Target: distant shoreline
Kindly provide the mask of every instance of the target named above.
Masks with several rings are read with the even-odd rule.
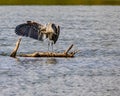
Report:
[[[66,0],[61,0],[57,1],[55,0],[11,0],[7,1],[3,0],[0,0],[0,5],[120,5],[120,1],[118,0],[67,0],[65,1]]]

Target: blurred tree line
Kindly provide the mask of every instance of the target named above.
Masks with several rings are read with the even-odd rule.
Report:
[[[8,1],[4,0],[0,0],[0,4],[3,5],[120,5],[120,0],[6,0]]]

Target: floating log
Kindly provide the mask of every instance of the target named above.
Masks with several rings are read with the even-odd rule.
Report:
[[[72,44],[63,52],[36,52],[29,54],[20,54],[17,56],[26,57],[74,57],[74,56],[79,50],[74,51],[70,52],[71,48],[72,50],[73,44]],[[15,58],[17,53],[17,51],[19,47],[21,40],[21,39],[20,37],[16,43],[16,45],[14,49],[11,53],[10,56]]]

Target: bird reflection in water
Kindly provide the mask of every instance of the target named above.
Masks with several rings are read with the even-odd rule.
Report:
[[[57,64],[57,60],[54,58],[50,58],[46,60],[46,64]]]
[[[17,61],[21,64],[28,64],[26,65],[31,64],[39,64],[37,63],[44,64],[57,64],[59,62],[54,58],[53,57],[51,58],[42,59],[38,58],[30,58],[32,59],[28,58],[16,58]]]

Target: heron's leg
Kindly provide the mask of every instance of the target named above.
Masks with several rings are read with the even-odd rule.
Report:
[[[50,43],[48,40],[48,50],[49,52]]]
[[[52,51],[53,53],[53,40],[51,43]]]

